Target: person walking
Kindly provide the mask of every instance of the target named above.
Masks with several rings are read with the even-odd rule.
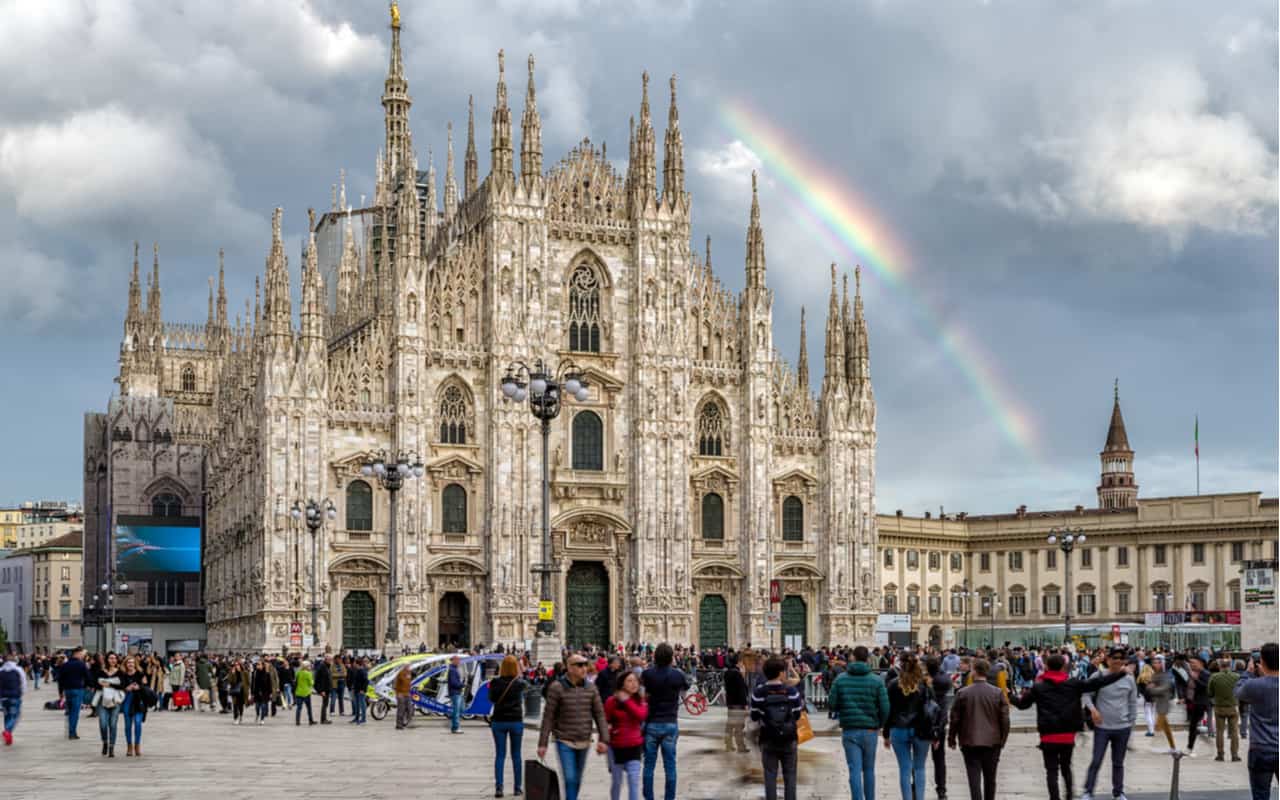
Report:
[[[599,694],[585,679],[587,660],[583,655],[574,653],[568,658],[566,674],[551,682],[547,690],[537,752],[538,759],[544,759],[550,738],[554,735],[564,788],[564,800],[577,800],[591,742],[592,724],[598,733],[597,752],[603,755],[608,749],[609,735]]]
[[[1151,667],[1152,671],[1146,686],[1147,694],[1154,708],[1155,721],[1154,726],[1156,730],[1164,734],[1168,743],[1168,748],[1155,747],[1152,751],[1158,754],[1171,754],[1177,752],[1176,744],[1168,716],[1172,699],[1176,690],[1173,674],[1166,668],[1165,656],[1158,654],[1152,657]]]
[[[493,705],[490,717],[490,725],[495,747],[495,797],[502,797],[504,784],[504,765],[509,744],[514,780],[514,795],[522,794],[522,760],[521,747],[524,728],[524,693],[527,685],[519,676],[519,663],[513,655],[505,655],[499,667],[499,675],[489,682],[489,696]]]
[[[901,655],[896,678],[888,682],[889,713],[882,731],[885,749],[892,748],[898,764],[900,790],[903,800],[912,800],[915,796],[923,797],[927,787],[925,765],[931,741],[918,735],[925,717],[930,688],[925,685],[925,677],[915,653],[905,652]]]
[[[1042,752],[1049,800],[1059,800],[1072,797],[1072,757],[1076,735],[1084,726],[1081,698],[1084,693],[1120,680],[1126,673],[1122,671],[1108,674],[1092,681],[1070,678],[1065,670],[1066,659],[1060,654],[1051,654],[1045,661],[1046,670],[1033,682],[1031,687],[1012,699],[1012,705],[1025,710],[1035,704],[1037,715],[1036,724],[1040,739],[1039,748]],[[1057,775],[1061,773],[1064,793],[1060,795]]]
[[[1229,735],[1232,762],[1240,762],[1239,749],[1240,718],[1238,706],[1234,694],[1234,688],[1239,679],[1239,675],[1233,671],[1230,657],[1225,654],[1220,654],[1218,663],[1219,669],[1208,680],[1208,694],[1213,707],[1213,713],[1215,725],[1216,761],[1224,761],[1224,736]]]
[[[1092,800],[1100,767],[1109,746],[1111,751],[1112,777],[1112,796],[1114,800],[1125,800],[1124,785],[1124,761],[1137,713],[1137,687],[1132,675],[1127,676],[1085,695],[1085,707],[1090,715],[1094,726],[1092,754],[1086,777],[1085,789],[1080,800]],[[1125,671],[1128,664],[1127,653],[1124,647],[1113,647],[1108,656],[1107,669],[1109,673]]]
[[[90,671],[84,661],[85,653],[84,648],[76,648],[58,670],[56,679],[60,696],[64,702],[68,728],[68,740],[78,740],[78,723],[84,698],[84,692],[91,679]]]
[[[251,696],[253,691],[250,678],[241,661],[237,659],[231,665],[227,675],[227,691],[233,713],[233,724],[237,725],[241,724],[246,703]]]
[[[99,729],[102,742],[102,755],[114,759],[114,746],[117,737],[120,708],[124,699],[122,674],[117,653],[109,652],[106,657],[103,668],[96,673],[95,682],[98,687],[95,705],[99,721]]]
[[[877,738],[888,720],[890,705],[888,693],[880,679],[874,675],[868,660],[869,654],[866,646],[858,645],[853,651],[845,671],[837,676],[829,688],[827,703],[830,711],[835,714],[842,732],[842,744],[849,773],[849,783],[852,800],[875,800],[875,767]]]
[[[166,707],[170,707],[173,702],[173,695],[177,692],[181,690],[186,676],[186,667],[181,657],[175,654],[171,659],[167,675],[169,690],[166,696]],[[179,710],[176,705],[172,705],[173,710]]]
[[[451,657],[447,675],[447,690],[450,703],[450,733],[457,734],[461,733],[461,717],[465,695],[465,680],[461,665],[461,657],[456,654]]]
[[[755,673],[755,654],[748,650],[740,654],[737,663],[724,670],[724,683],[725,701],[727,709],[726,725],[724,737],[726,751],[731,752],[747,753],[748,749],[745,734],[745,725],[749,709],[750,692],[748,684],[748,676]]]
[[[757,685],[753,690],[750,703],[750,718],[760,724],[760,746],[766,800],[777,800],[777,778],[780,767],[783,776],[785,800],[797,800],[797,723],[804,708],[804,698],[798,687],[786,680],[787,662],[775,657],[767,659],[764,665],[764,682]]]
[[[641,758],[645,739],[643,729],[648,713],[648,705],[640,695],[640,680],[631,672],[622,673],[615,692],[605,701],[604,712],[609,728],[612,778],[610,796],[611,800],[620,800],[622,784],[626,781],[628,788],[628,800],[639,800],[641,796]]]
[[[990,667],[987,660],[978,658],[971,664],[972,682],[957,692],[950,711],[948,746],[953,749],[959,744],[963,757],[968,780],[970,800],[993,800],[996,796],[996,775],[1001,751],[1005,744],[1010,730],[1009,703],[1003,690],[988,683]]]
[[[929,685],[938,709],[938,719],[940,723],[936,732],[935,742],[931,749],[931,758],[934,770],[934,783],[938,800],[946,800],[946,752],[945,743],[949,718],[949,712],[953,696],[953,683],[949,674],[941,669],[941,660],[935,655],[927,658],[925,662],[926,673],[929,677]]]
[[[135,657],[131,656],[125,658],[123,670],[124,698],[122,706],[127,747],[126,757],[142,757],[140,748],[143,726],[148,708],[155,697],[147,685],[146,676]]]
[[[266,719],[270,712],[274,694],[275,694],[273,674],[267,659],[262,658],[257,663],[252,675],[251,683],[252,695],[255,706],[255,717],[259,726],[264,725]]]
[[[393,686],[396,702],[396,730],[402,730],[408,728],[411,721],[413,712],[410,694],[412,673],[407,665],[401,668],[395,677]]]
[[[333,690],[332,665],[332,656],[327,654],[315,665],[314,678],[314,687],[313,694],[318,696],[320,711],[320,725],[326,725],[331,724],[328,715],[327,707],[329,698]]]
[[[654,778],[659,751],[661,752],[665,776],[664,800],[674,800],[676,794],[677,770],[678,712],[681,694],[690,688],[686,674],[672,666],[674,652],[670,643],[662,642],[654,650],[654,665],[643,672],[641,678],[648,706],[648,720],[645,726],[644,743],[643,786],[644,800],[654,800]]]
[[[27,680],[25,672],[17,663],[17,654],[9,651],[0,665],[0,708],[3,712],[3,741],[6,746],[12,745],[14,731],[20,718],[23,696],[26,692]]]
[[[1278,731],[1278,701],[1280,693],[1280,649],[1274,641],[1261,646],[1258,660],[1250,659],[1245,676],[1239,679],[1233,690],[1238,701],[1249,704],[1249,721],[1250,729],[1247,767],[1249,776],[1252,800],[1269,800],[1272,779],[1280,776],[1280,735]]]
[[[312,696],[314,684],[314,675],[307,663],[303,660],[295,672],[295,682],[293,690],[295,717],[295,725],[300,726],[303,707],[305,707],[309,725],[315,725],[312,709]]]
[[[283,708],[287,710],[295,707],[294,688],[297,681],[297,662],[282,658],[273,662],[273,666],[278,676],[280,688],[280,696]]]
[[[206,654],[202,653],[197,657],[196,672],[196,682],[197,696],[195,700],[195,706],[203,714],[205,704],[212,711],[217,711],[213,667]]]
[[[1192,654],[1188,660],[1186,685],[1183,690],[1188,726],[1188,744],[1184,754],[1189,757],[1195,757],[1194,750],[1202,723],[1208,725],[1208,718],[1212,707],[1209,695],[1209,675],[1206,665],[1200,654]]]
[[[352,693],[352,717],[351,724],[365,724],[366,718],[368,697],[367,692],[369,684],[367,661],[363,657],[354,661],[348,671],[348,685]]]
[[[332,690],[329,696],[329,713],[331,717],[336,710],[338,716],[345,715],[345,694],[347,687],[349,670],[344,657],[340,656],[334,659],[331,671]]]

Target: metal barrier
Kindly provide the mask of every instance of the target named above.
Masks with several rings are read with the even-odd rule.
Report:
[[[805,674],[803,681],[804,687],[804,697],[806,704],[811,705],[816,709],[826,709],[828,691],[822,680],[822,674],[814,672]]]

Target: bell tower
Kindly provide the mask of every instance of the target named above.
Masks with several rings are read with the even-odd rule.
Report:
[[[1134,478],[1133,463],[1134,454],[1130,447],[1119,403],[1117,378],[1114,391],[1114,404],[1109,428],[1104,448],[1100,455],[1101,463],[1101,481],[1097,488],[1099,508],[1106,509],[1136,508],[1138,488]]]

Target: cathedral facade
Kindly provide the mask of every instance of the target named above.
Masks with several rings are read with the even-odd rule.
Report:
[[[875,501],[875,408],[860,290],[839,292],[833,264],[820,395],[811,392],[803,318],[799,360],[794,368],[775,351],[763,229],[754,178],[746,229],[745,289],[735,296],[712,271],[710,241],[703,256],[694,251],[673,76],[660,166],[646,74],[624,175],[588,139],[545,170],[532,56],[516,143],[502,53],[491,120],[489,175],[478,175],[472,114],[459,186],[450,147],[439,201],[434,166],[420,172],[410,127],[398,15],[393,8],[390,65],[382,97],[386,131],[371,205],[355,211],[338,205],[316,223],[301,259],[301,304],[295,321],[280,210],[275,211],[260,300],[232,323],[220,277],[203,327],[161,322],[158,259],[144,311],[136,257],[118,381],[121,397],[155,397],[172,405],[172,435],[204,460],[200,479],[187,472],[155,485],[204,499],[204,599],[210,650],[279,649],[297,626],[331,648],[382,648],[394,588],[396,639],[407,647],[532,641],[538,616],[543,454],[539,422],[523,404],[503,401],[499,381],[516,362],[577,365],[590,385],[586,401],[568,401],[552,426],[548,460],[556,628],[570,644],[661,640],[708,645],[804,641],[816,645],[871,640],[880,599]],[[396,495],[395,558],[391,557],[389,494],[359,468],[380,453],[423,463]],[[289,514],[294,504],[328,499],[337,511],[316,538]],[[315,232],[327,226],[341,251],[327,289]],[[320,608],[314,632],[309,608],[313,586]]]

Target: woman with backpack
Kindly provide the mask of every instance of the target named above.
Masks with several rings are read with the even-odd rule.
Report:
[[[933,721],[928,706],[936,707],[923,671],[915,654],[908,651],[901,655],[896,679],[887,685],[889,700],[889,717],[883,730],[884,748],[893,750],[898,763],[900,789],[903,800],[911,800],[915,797],[924,797],[927,791],[926,762],[931,746],[937,746],[931,738]]]

